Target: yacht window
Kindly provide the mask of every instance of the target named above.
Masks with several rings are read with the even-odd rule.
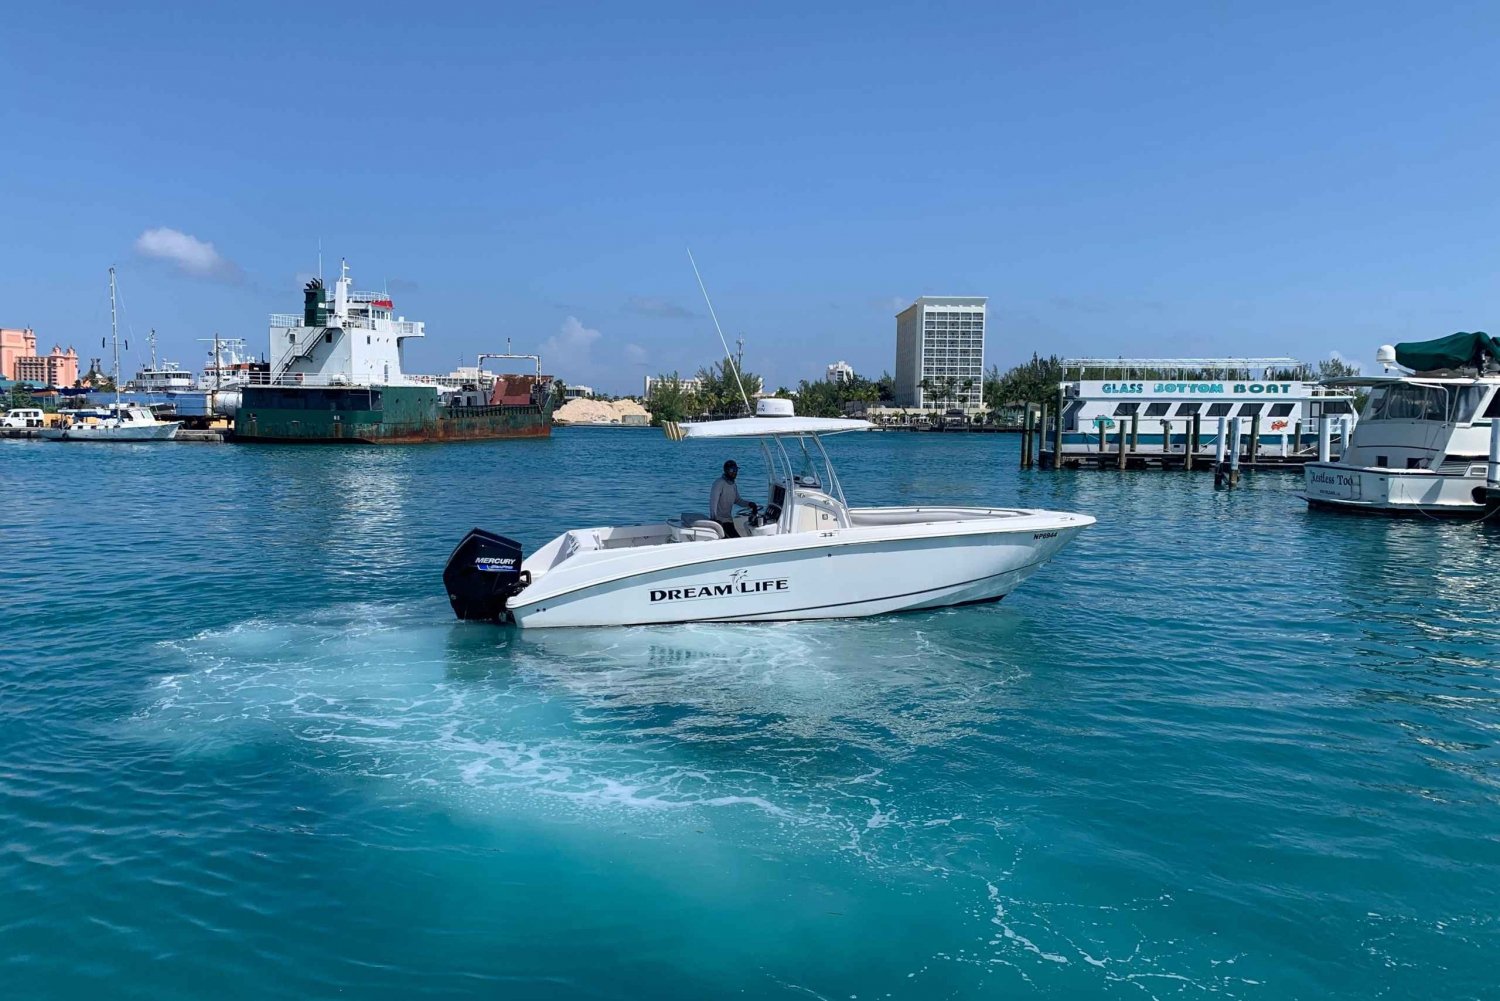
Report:
[[[1170,409],[1172,403],[1166,402],[1154,402],[1148,404],[1144,416],[1149,417],[1161,417],[1166,415]]]
[[[1210,404],[1206,416],[1211,418],[1228,416],[1233,406],[1231,403],[1215,403]]]
[[[1488,387],[1476,385],[1461,387],[1457,387],[1451,390],[1452,406],[1450,413],[1450,420],[1461,423],[1467,423],[1473,420],[1481,402],[1488,391]]]
[[[1497,392],[1491,399],[1482,416],[1488,418],[1500,417],[1500,392]]]
[[[1289,416],[1293,411],[1296,405],[1288,403],[1277,403],[1272,405],[1269,412],[1269,416],[1274,417],[1284,417]]]
[[[1238,417],[1254,417],[1259,416],[1264,405],[1263,403],[1256,402],[1241,404]]]
[[[1133,415],[1137,412],[1140,405],[1138,402],[1122,402],[1117,404],[1114,413],[1115,416],[1124,416]]]
[[[1339,400],[1327,400],[1322,402],[1322,411],[1324,414],[1335,415],[1350,414],[1354,413],[1354,407],[1351,400],[1341,399]]]
[[[1376,387],[1372,392],[1364,420],[1394,420],[1441,421],[1445,420],[1447,391],[1440,388],[1410,383],[1397,383],[1392,385]]]
[[[1186,402],[1179,405],[1176,412],[1176,417],[1189,416],[1200,413],[1202,406],[1202,402]]]

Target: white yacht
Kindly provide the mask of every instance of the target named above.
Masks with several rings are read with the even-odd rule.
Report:
[[[1483,333],[1461,333],[1431,341],[1382,346],[1376,356],[1388,375],[1335,380],[1338,386],[1368,388],[1369,396],[1349,445],[1337,461],[1317,461],[1304,466],[1306,500],[1311,507],[1363,513],[1430,516],[1480,517],[1494,510],[1492,498],[1500,494],[1500,343]]]
[[[1088,515],[1038,510],[936,506],[860,508],[849,507],[820,436],[874,429],[866,420],[796,417],[788,400],[761,399],[753,417],[665,426],[669,437],[678,441],[759,438],[769,474],[766,507],[737,522],[740,538],[725,538],[722,527],[703,513],[690,512],[653,524],[577,529],[564,533],[527,558],[518,543],[475,528],[455,549],[443,574],[450,601],[459,619],[502,620],[528,627],[611,626],[694,621],[749,622],[861,616],[1000,600],[1096,520]]]
[[[119,384],[119,346],[116,315],[115,269],[111,266],[109,273],[112,337],[114,349],[114,366],[115,402],[104,407],[102,416],[76,414],[56,435],[57,440],[79,442],[143,442],[169,440],[175,437],[183,422],[161,421],[145,406],[121,402]]]
[[[169,440],[175,437],[183,422],[159,421],[147,407],[117,403],[105,406],[106,416],[76,419],[64,427],[57,436],[59,440],[78,442],[88,441],[103,442],[141,442]]]

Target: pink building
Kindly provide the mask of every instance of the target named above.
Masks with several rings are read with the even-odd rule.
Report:
[[[34,357],[36,353],[36,338],[32,328],[0,328],[0,378],[16,379],[15,367],[17,359],[23,357]]]
[[[79,377],[77,352],[71,346],[65,351],[55,344],[47,356],[37,356],[35,348],[36,341],[34,331],[27,329],[0,329],[0,376],[30,383],[40,387],[72,387]]]

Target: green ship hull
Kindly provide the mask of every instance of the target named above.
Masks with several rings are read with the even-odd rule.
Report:
[[[547,437],[551,432],[552,405],[495,405],[471,407],[440,407],[436,387],[424,386],[301,387],[297,386],[246,386],[235,419],[235,440],[242,442],[395,444]]]

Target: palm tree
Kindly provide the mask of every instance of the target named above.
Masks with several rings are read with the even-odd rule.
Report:
[[[930,377],[924,377],[919,384],[922,391],[922,405],[924,410],[930,406],[932,402],[928,400],[928,396],[935,393],[935,380]]]

